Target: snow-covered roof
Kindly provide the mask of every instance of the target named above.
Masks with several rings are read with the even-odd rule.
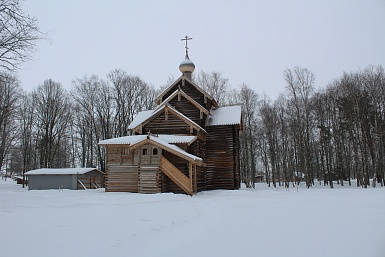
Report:
[[[211,113],[207,126],[229,125],[234,125],[241,124],[241,106],[229,106],[225,107],[221,107],[215,110],[212,110]]]
[[[91,171],[98,170],[95,168],[43,168],[41,169],[32,170],[24,173],[26,174],[24,175],[66,175],[83,174],[87,173]]]
[[[157,111],[157,109],[155,110],[149,110],[140,112],[137,114],[129,126],[128,129],[132,129],[138,126],[153,115],[155,111]]]
[[[175,144],[176,143],[185,143],[189,144],[189,145],[195,141],[197,137],[195,136],[178,135],[174,135],[162,134],[157,137],[160,138],[170,144],[171,143]]]
[[[216,106],[217,106],[217,102],[216,101],[213,97],[200,87],[193,82],[193,81],[182,75],[181,77],[180,77],[172,84],[158,95],[155,99],[156,102],[160,103],[160,98],[161,98],[168,92],[178,83],[182,80],[184,79],[197,89],[199,91],[211,100],[213,101],[213,105]]]
[[[134,135],[132,136],[127,136],[116,138],[103,140],[99,142],[99,145],[133,145],[147,139],[147,135]],[[184,143],[189,144],[193,143],[196,139],[196,136],[173,135],[164,134],[160,134],[156,136],[151,136],[151,138],[155,137],[160,138],[165,142],[169,144],[174,143]]]
[[[161,103],[160,104],[155,110],[159,109],[160,108],[168,103],[179,94],[181,95],[187,100],[194,105],[199,109],[207,114],[208,114],[208,110],[201,105],[188,95],[183,91],[183,90],[179,89],[175,91]]]
[[[201,130],[207,133],[202,127],[179,111],[173,107],[169,104],[165,104],[158,109],[140,112],[134,119],[130,125],[129,125],[128,129],[133,129],[137,128],[140,124],[142,124],[154,117],[167,107],[172,111],[173,111],[182,118],[194,125],[198,130]]]
[[[117,138],[104,140],[99,142],[99,145],[120,145],[124,144],[129,146],[135,148],[147,142],[151,144],[155,144],[167,151],[171,152],[183,158],[191,160],[199,163],[202,162],[202,159],[198,157],[187,152],[178,146],[174,145],[176,143],[185,143],[190,144],[194,142],[197,137],[195,136],[171,135],[164,134],[160,134],[156,136],[152,135],[138,135],[128,136]]]
[[[201,162],[202,162],[202,159],[201,158],[187,152],[181,148],[175,145],[168,142],[168,141],[161,137],[157,136],[147,136],[149,137],[145,139],[149,139],[149,141],[152,141],[158,144],[163,148],[168,151],[173,152],[173,153],[178,155],[178,154],[194,161]]]

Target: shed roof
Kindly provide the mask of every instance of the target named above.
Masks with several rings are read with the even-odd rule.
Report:
[[[37,169],[26,172],[25,171],[25,175],[66,175],[83,174],[87,173],[91,171],[98,170],[95,168],[43,168],[41,169]]]
[[[207,124],[207,126],[229,125],[236,125],[241,124],[241,106],[228,106],[226,107],[221,107],[217,109],[211,111],[211,115]]]

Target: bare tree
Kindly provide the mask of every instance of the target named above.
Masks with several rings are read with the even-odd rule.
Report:
[[[32,170],[38,168],[38,164],[36,156],[37,150],[36,139],[36,135],[34,125],[35,116],[34,115],[34,108],[33,104],[32,93],[28,94],[24,93],[20,102],[20,106],[19,111],[20,122],[19,129],[20,129],[19,136],[19,143],[21,151],[22,167],[23,176],[26,171]],[[25,181],[25,178],[22,180]]]
[[[21,5],[21,1],[17,0],[2,0],[0,3],[0,67],[4,70],[13,71],[22,63],[30,59],[30,54],[33,50],[37,41],[45,37],[44,33],[41,33],[37,25],[37,19],[29,16],[22,11]]]
[[[279,131],[278,126],[278,115],[275,107],[271,104],[269,99],[265,96],[259,109],[259,115],[261,118],[261,128],[265,138],[267,142],[266,143],[266,154],[269,158],[270,162],[273,186],[276,187],[276,182],[280,180],[279,168],[278,155],[278,139],[279,139],[278,135]]]
[[[21,91],[18,80],[13,76],[5,73],[1,73],[0,76],[0,170],[3,167],[6,156],[9,155],[11,149],[17,139],[17,125],[16,118],[17,120],[18,103],[21,93]]]
[[[60,158],[60,154],[64,152],[60,147],[67,142],[68,133],[66,135],[66,130],[71,117],[71,105],[68,94],[60,83],[50,80],[43,81],[45,82],[32,92],[33,99],[35,120],[35,122],[38,135],[40,154],[40,167],[58,167],[67,166],[67,164],[62,162],[67,158]]]
[[[219,105],[223,105],[226,103],[226,99],[228,91],[230,88],[229,80],[226,78],[224,78],[220,72],[213,72],[209,73],[202,71],[196,76],[195,80],[197,84],[215,99]]]
[[[255,176],[257,172],[256,169],[257,165],[256,163],[257,153],[256,155],[257,148],[256,144],[257,144],[256,134],[258,121],[257,118],[257,106],[259,97],[257,93],[247,85],[243,84],[241,88],[239,93],[242,104],[243,122],[244,126],[244,130],[240,137],[240,155],[241,175],[241,179],[245,183],[247,187],[254,187]]]
[[[311,116],[312,114],[312,104],[311,99],[314,89],[314,83],[315,77],[313,73],[307,69],[298,67],[293,70],[287,69],[284,72],[284,78],[287,84],[287,89],[290,96],[290,102],[293,109],[292,115],[293,119],[292,127],[295,139],[297,137],[297,151],[298,155],[297,162],[298,163],[296,172],[305,172],[306,183],[307,187],[311,186],[313,180],[311,138],[313,129],[313,125]]]

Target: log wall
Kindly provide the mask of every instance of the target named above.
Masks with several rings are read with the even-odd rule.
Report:
[[[106,183],[105,192],[139,192],[139,167],[136,165],[107,165],[106,171]]]
[[[185,98],[182,95],[179,101],[177,96],[169,102],[176,109],[187,117],[192,120],[200,126],[203,127],[205,126],[205,122],[206,114],[203,113],[202,118],[201,120],[200,115],[200,110],[189,101]]]
[[[181,80],[180,82],[175,85],[171,90],[163,96],[162,101],[168,98],[174,91],[178,90],[179,87],[189,96],[202,106],[204,107],[208,110],[210,110],[212,106],[212,102],[211,100],[207,98],[205,103],[204,95],[192,85],[189,82],[185,81],[184,86]]]
[[[139,159],[138,150],[133,151],[129,151],[128,147],[123,145],[109,145],[106,150],[107,152],[107,160],[105,182],[105,188],[106,192],[138,192],[139,178],[139,169],[138,165]]]
[[[164,112],[147,124],[142,128],[142,134],[145,134],[149,132],[149,131],[153,134],[183,134],[190,135],[190,126],[183,120],[170,112],[169,111],[167,119]]]
[[[207,147],[206,156],[206,176],[207,188],[208,190],[217,189],[237,189],[240,187],[239,182],[239,175],[238,136],[237,137],[238,130],[232,126],[214,126],[206,128],[209,134],[206,140],[206,149]]]
[[[142,193],[160,193],[161,191],[161,172],[159,168],[159,166],[147,165],[141,165],[139,169],[140,178],[139,185],[139,192]]]

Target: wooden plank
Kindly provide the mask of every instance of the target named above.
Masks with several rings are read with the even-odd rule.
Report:
[[[191,186],[192,184],[189,178],[186,176],[170,162],[164,157],[162,157],[161,162],[161,171],[163,172],[172,180],[186,193],[190,195],[192,194],[192,190]]]

